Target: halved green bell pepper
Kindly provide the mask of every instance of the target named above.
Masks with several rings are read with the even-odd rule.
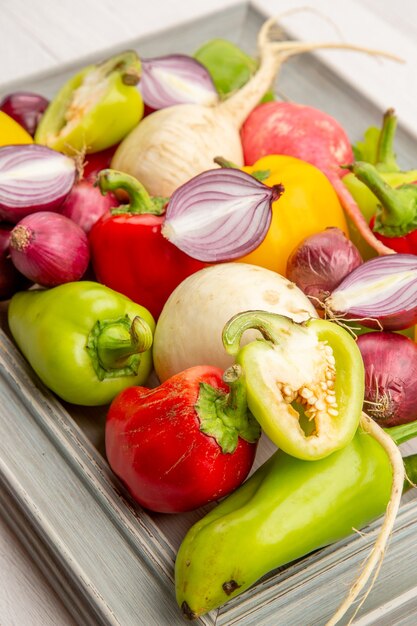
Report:
[[[48,107],[42,117],[34,137],[35,142],[72,155],[81,152],[93,153],[103,150],[120,142],[138,123],[143,115],[144,107],[142,98],[136,86],[140,79],[141,71],[141,63],[135,52],[127,51],[96,65],[87,66],[65,83]]]
[[[63,284],[52,289],[21,292],[13,296],[9,305],[8,320],[12,335],[18,346],[44,384],[64,400],[76,404],[90,406],[108,404],[119,392],[130,386],[143,384],[150,373],[152,366],[151,348],[155,324],[151,315],[146,309],[120,294],[100,284],[88,280]]]
[[[348,332],[333,322],[317,319],[311,319],[300,324],[284,316],[262,311],[249,311],[235,315],[226,325],[223,332],[223,343],[228,353],[235,356],[246,374],[248,406],[266,434],[277,446],[289,454],[301,459],[310,460],[320,459],[345,446],[352,440],[360,420],[364,397],[364,369],[362,357],[354,340]],[[245,330],[251,328],[259,330],[263,337],[240,348],[240,339]]]

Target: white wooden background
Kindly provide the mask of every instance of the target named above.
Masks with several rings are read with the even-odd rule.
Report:
[[[9,81],[22,78],[39,71],[57,68],[62,63],[76,60],[88,54],[104,51],[108,48],[139,37],[217,10],[238,4],[238,0],[160,0],[153,3],[145,0],[0,0],[0,22],[2,27],[0,41],[0,88]],[[358,41],[368,45],[370,37],[374,43],[381,34],[380,47],[408,55],[408,67],[400,77],[393,64],[384,69],[384,83],[375,86],[375,76],[369,75],[369,85],[383,94],[384,89],[395,94],[397,109],[402,107],[410,122],[415,121],[417,134],[417,85],[413,63],[417,63],[417,2],[413,0],[365,0],[357,1],[317,0],[315,2],[289,0],[278,2],[253,2],[259,6],[276,5],[281,12],[286,7],[312,5],[324,15],[328,14],[347,40],[351,40],[352,32],[356,32]],[[71,626],[73,621],[40,572],[0,517],[0,626]],[[344,71],[355,75],[354,60],[346,57]],[[408,81],[406,72],[412,69],[413,79]],[[356,20],[359,3],[361,14],[362,20]],[[317,31],[309,38],[318,40]]]

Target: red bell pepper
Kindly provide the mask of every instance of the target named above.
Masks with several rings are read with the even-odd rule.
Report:
[[[377,238],[388,247],[400,253],[417,254],[417,181],[405,184],[401,184],[397,187],[393,188],[384,180],[374,166],[365,162],[357,162],[348,167],[356,177],[369,188],[380,203],[377,209],[377,213],[370,219],[370,226]]]
[[[161,230],[164,220],[164,212],[167,198],[151,198],[139,181],[131,176],[107,168],[99,173],[97,183],[103,193],[123,190],[129,197],[130,203],[121,205],[102,217],[92,228],[89,235],[92,263],[97,280],[145,307],[157,318],[170,294],[186,277],[207,266],[207,264],[192,258],[180,250],[162,235]]]
[[[171,513],[191,510],[224,496],[239,486],[249,473],[254,460],[260,427],[247,408],[246,389],[241,368],[235,365],[227,369],[222,378],[222,370],[209,366],[195,366],[175,375],[156,388],[131,387],[119,394],[111,404],[107,417],[105,432],[107,458],[112,469],[126,485],[135,500],[144,507],[153,511]]]

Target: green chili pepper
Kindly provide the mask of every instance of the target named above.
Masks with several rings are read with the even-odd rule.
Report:
[[[21,292],[13,296],[10,303],[8,317],[10,330],[18,346],[44,384],[66,401],[89,406],[107,404],[124,388],[145,383],[152,367],[151,348],[155,324],[151,314],[143,307],[103,285],[93,282],[81,281],[61,285],[52,289]]]
[[[364,142],[358,142],[354,147],[355,160],[364,162],[375,166],[382,178],[390,187],[394,188],[417,181],[417,170],[401,171],[397,163],[394,148],[395,133],[397,125],[397,119],[394,110],[390,109],[384,114],[382,128],[371,127],[365,133]],[[374,193],[352,172],[343,177],[343,182],[356,202],[368,223],[377,212],[380,202]],[[347,218],[349,231],[351,240],[358,248],[364,260],[374,257],[376,254],[375,250],[364,241],[351,220]]]
[[[315,319],[299,324],[284,316],[262,311],[248,311],[235,316],[226,325],[223,332],[223,342],[228,353],[233,355],[246,373],[248,405],[252,413],[268,436],[276,445],[289,454],[307,460],[322,458],[343,447],[352,439],[357,429],[361,415],[364,395],[364,374],[363,361],[356,343],[346,330],[333,322]],[[251,342],[240,349],[239,344],[243,331],[254,328],[261,332],[263,339]]]
[[[38,126],[35,136],[35,142],[72,155],[78,151],[90,153],[103,150],[121,141],[138,123],[142,117],[144,108],[142,98],[136,86],[139,81],[141,73],[141,63],[135,52],[127,51],[98,64],[86,67],[66,82],[45,111]]]
[[[187,619],[193,619],[223,604],[231,598],[241,593],[266,574],[276,568],[350,535],[354,528],[360,529],[381,515],[385,510],[390,497],[392,482],[392,469],[388,455],[379,443],[364,431],[359,430],[350,444],[326,458],[313,462],[296,459],[279,450],[242,485],[190,529],[181,544],[176,560],[175,571],[177,601]],[[405,459],[406,473],[413,483],[417,477],[417,454]],[[412,436],[417,435],[415,422]]]
[[[209,41],[202,46],[195,52],[194,57],[207,68],[210,74],[217,90],[221,98],[225,98],[232,93],[240,89],[243,85],[247,83],[253,74],[257,71],[258,65],[257,61],[246,53],[233,43],[227,40],[217,38]],[[268,91],[261,102],[266,102],[275,99],[273,91]]]

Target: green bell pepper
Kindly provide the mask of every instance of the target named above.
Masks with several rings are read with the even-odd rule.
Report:
[[[150,373],[152,366],[151,348],[155,323],[150,313],[143,307],[103,285],[88,280],[63,284],[48,290],[36,290],[17,293],[11,299],[8,312],[8,322],[13,337],[21,351],[44,384],[64,400],[76,404],[90,406],[107,404],[121,391],[130,386],[143,384]]]
[[[136,86],[140,79],[141,71],[141,63],[135,52],[127,51],[96,65],[87,66],[65,83],[48,107],[42,117],[34,137],[35,142],[72,155],[81,152],[93,153],[103,150],[120,142],[138,123],[143,116],[144,106],[142,98]]]
[[[233,43],[227,40],[217,38],[209,41],[202,46],[195,52],[194,56],[209,72],[220,97],[225,98],[241,88],[245,84],[258,69],[258,62]],[[272,91],[268,91],[263,98],[262,102],[270,101],[275,99],[274,95]]]
[[[223,343],[228,353],[235,356],[246,374],[248,407],[272,442],[289,454],[305,460],[314,460],[322,458],[347,445],[356,432],[361,417],[364,395],[364,369],[362,357],[356,343],[348,332],[333,322],[317,319],[311,319],[300,324],[287,317],[263,311],[249,311],[235,315],[226,325],[223,332]],[[239,348],[240,340],[244,331],[251,328],[259,330],[264,338]]]
[[[360,429],[349,445],[326,458],[312,463],[297,459],[279,450],[242,485],[190,529],[180,546],[175,565],[176,600],[186,618],[193,619],[223,604],[244,591],[267,573],[313,551],[351,535],[354,528],[360,529],[381,515],[385,510],[390,497],[392,482],[392,467],[387,453],[374,438]],[[404,459],[408,476],[413,483],[417,477],[417,454]],[[416,423],[411,436],[416,436]]]
[[[385,182],[393,188],[417,181],[417,170],[401,171],[397,163],[394,151],[394,142],[397,120],[394,110],[390,109],[384,114],[382,128],[371,127],[365,133],[364,142],[358,142],[354,147],[355,161],[361,161],[374,165]],[[348,173],[342,180],[360,209],[368,224],[372,217],[377,213],[380,202],[374,193],[353,173]],[[350,238],[359,250],[364,260],[377,256],[375,250],[365,242],[352,221],[347,217]]]

